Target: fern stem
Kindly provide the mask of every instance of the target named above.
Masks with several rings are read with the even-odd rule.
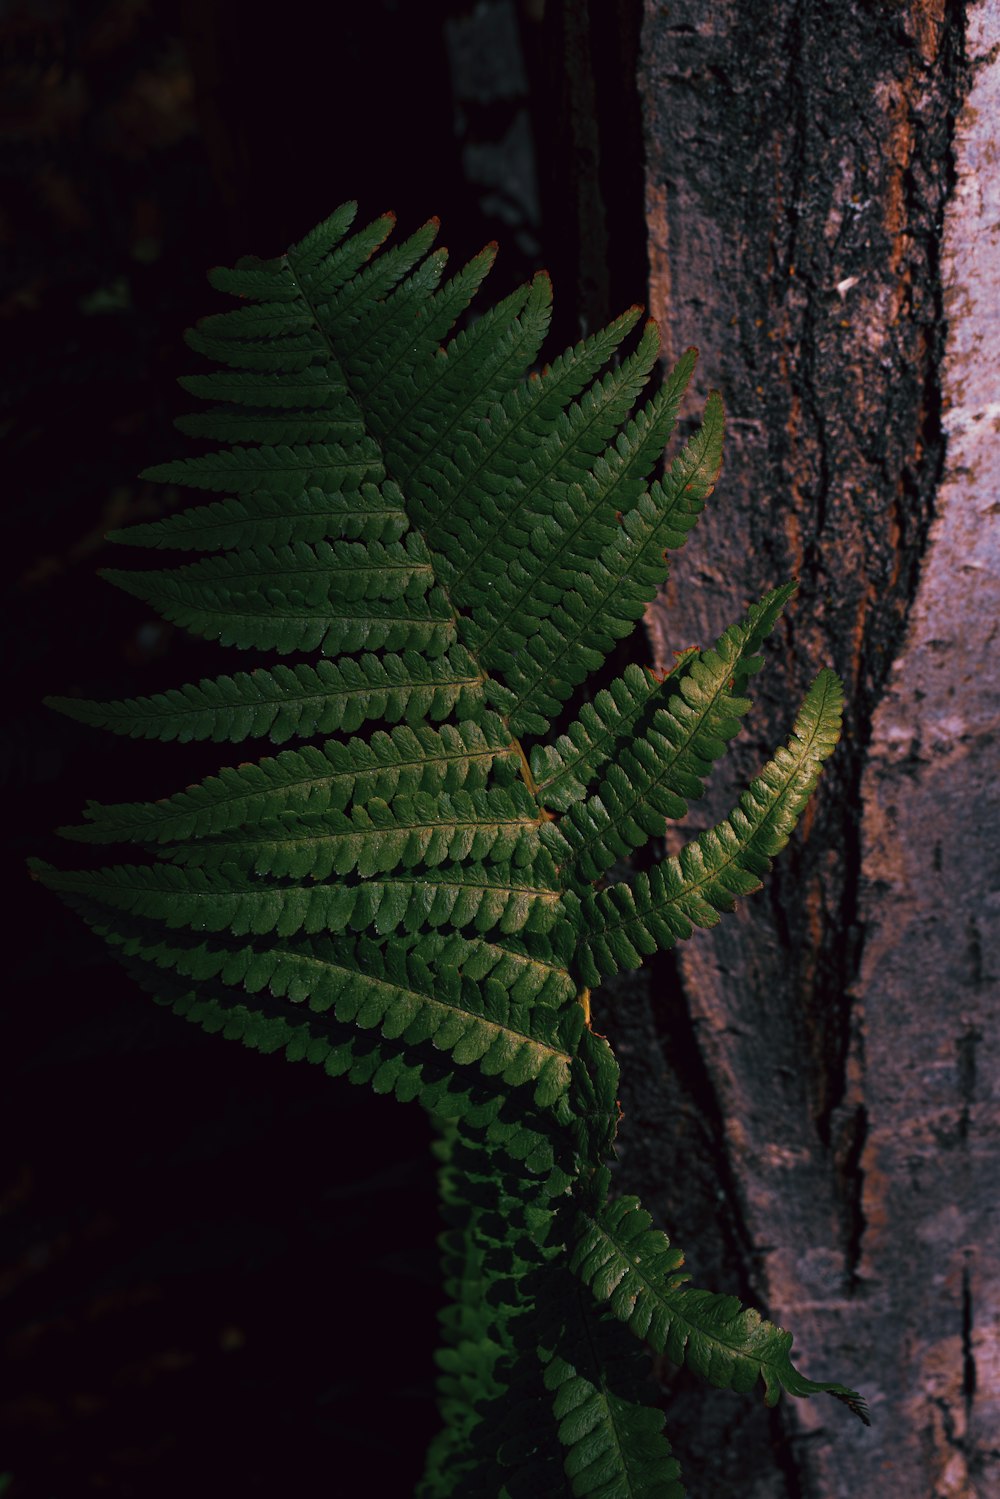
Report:
[[[540,792],[531,769],[529,761],[519,738],[515,735],[511,741],[511,749],[516,753],[519,772],[524,783],[531,794],[538,804],[540,818],[544,821],[555,821],[555,815],[548,809],[541,804]]]

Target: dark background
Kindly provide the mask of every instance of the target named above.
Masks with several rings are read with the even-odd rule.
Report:
[[[188,404],[173,379],[198,363],[180,344],[184,327],[221,304],[204,282],[205,268],[246,253],[277,254],[347,197],[359,197],[362,223],[391,206],[406,233],[437,212],[456,265],[492,237],[503,247],[488,298],[492,301],[544,263],[556,281],[555,349],[646,295],[640,125],[634,86],[638,5],[514,5],[372,0],[344,10],[288,0],[267,13],[227,0],[42,0],[7,7],[3,47],[4,274],[0,302],[9,378],[5,399],[8,606],[3,613],[6,711],[0,748],[9,861],[0,1268],[3,1290],[0,1492],[16,1498],[333,1492],[363,1476],[374,1493],[409,1493],[434,1426],[431,1355],[437,1294],[435,1190],[424,1115],[203,1035],[149,1004],[112,965],[84,928],[23,873],[28,854],[73,862],[52,829],[77,819],[84,800],[118,801],[169,793],[220,763],[204,746],[134,745],[63,720],[41,706],[44,693],[103,698],[150,692],[226,668],[227,659],[156,620],[94,576],[98,566],[121,564],[104,532],[162,511],[163,494],[134,478],[141,468],[184,451],[171,422]]]

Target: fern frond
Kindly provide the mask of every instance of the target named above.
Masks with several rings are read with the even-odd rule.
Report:
[[[607,1206],[607,1170],[619,1124],[619,1070],[609,1044],[591,1029],[588,985],[713,921],[758,883],[787,839],[838,734],[840,685],[824,672],[809,692],[792,734],[724,822],[633,882],[595,890],[608,868],[682,813],[737,727],[759,647],[793,590],[774,589],[709,650],[685,652],[665,678],[630,665],[551,746],[521,741],[544,732],[578,686],[640,618],[712,491],[721,459],[722,401],[711,393],[703,422],[659,480],[650,482],[694,367],[693,349],[639,409],[659,348],[652,323],[622,356],[636,307],[532,375],[552,309],[545,273],[475,320],[461,319],[496,256],[491,244],[447,280],[436,219],[384,252],[393,214],[353,231],[356,204],[345,205],[285,255],[213,271],[212,283],[241,302],[200,322],[188,342],[222,367],[181,383],[211,405],[178,425],[219,449],[147,470],[145,478],[207,491],[202,503],[114,533],[116,541],[206,556],[151,570],[105,575],[173,623],[227,646],[313,656],[113,703],[48,700],[72,718],[140,739],[319,741],[219,771],[158,801],[88,806],[84,825],[61,830],[76,842],[132,845],[131,862],[67,873],[35,860],[32,872],[83,918],[156,1001],[209,1030],[423,1106],[440,1121],[446,1290],[439,1395],[444,1422],[421,1499],[492,1493],[499,1499],[675,1499],[681,1492],[659,1414],[644,1402],[629,1328],[736,1389],[763,1377],[768,1397],[826,1389],[865,1414],[853,1391],[806,1382],[789,1363],[789,1337],[734,1301],[683,1288],[678,1256],[633,1199]]]
[[[325,366],[310,366],[291,378],[286,375],[280,379],[250,372],[240,373],[221,371],[178,378],[178,383],[188,392],[208,400],[263,409],[302,408],[309,410],[331,408],[339,421],[353,417],[363,431],[360,415],[343,379],[335,377]],[[291,282],[291,295],[299,296],[298,288]]]
[[[694,366],[693,350],[688,353],[653,400],[625,422],[648,377],[650,354],[655,355],[659,340],[655,324],[649,325],[634,355],[593,387],[559,420],[539,451],[524,458],[517,477],[507,492],[505,506],[494,526],[482,526],[474,551],[465,559],[450,588],[457,602],[469,604],[471,616],[485,631],[484,650],[502,641],[512,626],[514,642],[531,632],[522,619],[546,614],[559,597],[548,585],[549,579],[585,572],[612,536],[620,515],[637,502],[650,469],[662,453],[675,424],[677,410]]]
[[[536,455],[537,444],[550,436],[550,422],[563,411],[612,357],[637,320],[641,309],[632,308],[609,326],[578,344],[528,381],[516,384],[486,416],[473,421],[467,418],[447,449],[429,451],[407,482],[412,514],[442,562],[442,581],[449,581],[448,560],[453,545],[466,548],[475,544],[482,512],[491,513],[497,509],[496,476],[515,478]]]
[[[298,283],[307,287],[313,300],[333,296],[341,286],[347,285],[383,244],[395,227],[396,215],[390,211],[377,218],[343,242],[343,231],[335,214],[303,239],[295,248],[295,275]],[[282,272],[289,276],[292,269],[290,256],[283,256],[280,261]]]
[[[298,294],[293,285],[290,293],[291,278],[283,258],[266,261],[254,256],[241,258],[235,269],[216,267],[207,274],[212,287],[236,296],[256,301],[265,301],[293,299]],[[298,246],[302,262],[312,268],[342,240],[356,217],[358,204],[352,200],[342,205],[304,237]],[[388,226],[383,229],[382,238],[391,228],[395,216],[388,215]],[[385,219],[376,222],[384,226]]]
[[[342,353],[338,360],[353,353],[357,331],[366,323],[377,325],[384,318],[392,318],[391,308],[394,298],[413,283],[413,274],[427,271],[428,263],[425,259],[439,232],[439,220],[434,216],[406,240],[373,258],[369,252],[370,236],[380,235],[383,221],[378,221],[335,252],[331,259],[342,263],[335,277],[330,275],[330,262],[318,277],[306,266],[304,275],[300,246],[289,249],[286,261],[306,293],[306,300],[314,314],[313,323],[318,325],[326,336],[337,336]],[[356,263],[358,254],[365,254],[364,268]],[[438,277],[444,265],[431,261]],[[349,262],[352,269],[347,277],[340,274]]]
[[[251,550],[336,539],[390,543],[399,541],[409,529],[403,498],[397,487],[388,482],[380,486],[365,483],[361,488],[332,494],[315,487],[290,495],[275,495],[268,492],[199,504],[155,522],[138,524],[110,532],[107,539],[134,545],[176,550],[217,551],[239,547]]]
[[[489,1078],[476,1070],[458,1067],[448,1055],[429,1045],[415,1048],[338,1021],[332,1012],[318,1013],[261,995],[248,997],[205,979],[195,989],[179,977],[145,960],[125,955],[121,960],[132,977],[159,1003],[210,1034],[219,1034],[262,1053],[283,1052],[287,1060],[321,1065],[330,1077],[340,1077],[381,1094],[392,1093],[402,1102],[416,1101],[443,1120],[466,1118],[487,1134],[533,1157],[543,1171],[552,1165],[552,1149],[541,1134],[517,1128],[504,1115],[510,1104],[502,1079]]]
[[[692,648],[679,656],[672,671],[662,677],[649,669],[629,664],[623,675],[598,692],[593,702],[582,704],[579,718],[552,744],[535,743],[531,748],[530,767],[540,800],[546,806],[562,813],[586,795],[588,787],[599,770],[616,755],[618,748],[631,742],[636,724],[664,694],[664,686],[698,650]]]
[[[366,439],[347,448],[321,443],[280,443],[276,445],[225,449],[198,458],[180,459],[143,470],[142,477],[153,482],[179,485],[216,491],[247,491],[264,490],[277,494],[294,492],[316,484],[333,491],[354,487],[366,476],[376,482],[383,477],[384,469],[379,450]]]
[[[663,1432],[664,1414],[643,1397],[646,1371],[641,1352],[615,1323],[594,1317],[590,1308],[581,1304],[582,1289],[577,1286],[575,1294],[563,1292],[564,1315],[555,1350],[544,1354],[544,1387],[551,1393],[560,1442],[566,1450],[564,1465],[574,1499],[683,1499],[686,1491],[679,1481],[679,1467]]]
[[[342,811],[352,802],[359,806],[372,798],[389,800],[402,793],[482,790],[492,775],[499,781],[514,779],[518,759],[507,732],[497,716],[485,712],[478,721],[443,725],[437,731],[422,723],[374,733],[370,739],[334,740],[236,767],[228,767],[199,784],[159,801],[103,806],[91,802],[85,810],[90,823],[60,830],[64,836],[86,842],[166,843],[210,835],[295,815]]]
[[[237,936],[275,932],[281,936],[373,929],[380,934],[450,926],[459,931],[471,926],[480,933],[549,932],[560,918],[560,893],[542,859],[535,870],[526,874],[503,865],[449,865],[405,877],[307,886],[264,885],[226,870],[184,869],[165,864],[150,866],[116,866],[92,872],[62,872],[40,864],[31,866],[44,883],[61,894],[81,896],[93,903],[164,921],[168,928],[187,927],[212,932],[230,931]]]
[[[677,1272],[684,1259],[664,1233],[651,1227],[651,1219],[635,1197],[624,1197],[591,1213],[581,1213],[570,1266],[615,1317],[677,1364],[687,1363],[716,1387],[749,1392],[760,1378],[764,1383],[766,1404],[775,1405],[782,1390],[797,1396],[829,1392],[849,1406],[865,1424],[870,1424],[862,1397],[839,1384],[810,1382],[790,1362],[791,1335],[763,1319],[757,1310],[742,1307],[738,1299],[683,1286],[689,1276]]]
[[[219,978],[227,985],[240,984],[251,996],[266,988],[274,998],[306,1003],[318,1015],[330,1009],[340,1022],[378,1031],[389,1040],[403,1039],[410,1046],[428,1042],[463,1066],[474,1064],[488,1077],[499,1077],[510,1086],[533,1083],[536,1105],[547,1108],[569,1090],[572,1049],[583,1018],[578,1006],[559,1011],[514,1005],[496,982],[479,984],[444,964],[433,968],[401,944],[382,945],[363,938],[355,942],[299,939],[294,946],[235,948],[211,943],[180,947],[167,941],[121,939],[113,929],[109,937],[120,944],[126,956],[138,957],[197,981]]]
[[[190,348],[215,362],[236,370],[267,372],[277,375],[302,372],[312,365],[323,353],[322,338],[311,327],[308,332],[287,334],[246,342],[221,336],[213,337],[200,333],[196,328],[185,334],[185,340]]]
[[[396,409],[384,416],[384,427],[372,428],[384,443],[394,472],[407,489],[415,472],[434,450],[450,447],[452,438],[488,415],[492,407],[503,399],[538,353],[551,317],[551,284],[546,273],[538,273],[528,289],[514,293],[451,341],[437,360],[428,361],[420,379],[413,375],[400,395]]]
[[[349,289],[353,300],[360,301],[360,308],[350,320],[344,316],[344,296],[318,306],[316,312],[320,324],[328,332],[355,397],[364,404],[370,426],[374,393],[390,374],[418,357],[413,335],[415,321],[423,321],[438,289],[447,261],[447,252],[439,251],[429,256],[406,277],[383,302],[369,300],[363,295],[362,278]],[[457,297],[453,316],[459,312],[474,290],[477,277],[468,275],[460,280],[460,289],[468,282],[468,297]],[[381,256],[367,274],[374,275],[388,256]],[[479,281],[491,262],[488,258],[479,277]],[[450,320],[446,320],[442,332],[450,328]]]
[[[807,694],[787,745],[767,764],[723,822],[700,835],[647,874],[639,874],[632,886],[621,883],[582,898],[578,919],[585,934],[580,950],[580,970],[585,983],[595,984],[621,969],[639,966],[643,956],[690,936],[694,926],[715,926],[721,912],[731,911],[737,898],[759,889],[774,857],[784,848],[816,783],[824,760],[832,753],[839,736],[843,700],[841,684],[832,670],[820,672]]]
[[[441,591],[433,588],[433,571],[420,538],[409,532],[402,542],[297,542],[289,546],[228,553],[169,570],[144,572],[101,571],[105,579],[153,606],[164,617],[198,635],[242,648],[272,649],[282,654],[316,650],[331,654],[347,654],[376,649],[421,651],[433,659],[455,642],[454,613]]]
[[[320,660],[314,665],[279,666],[210,679],[151,696],[104,703],[61,697],[45,698],[45,704],[81,722],[135,738],[186,741],[238,742],[250,738],[268,737],[273,744],[338,731],[353,732],[367,721],[439,721],[453,713],[461,719],[477,715],[487,703],[483,676],[466,651],[457,647],[438,658],[428,658],[411,651],[398,656],[365,654],[336,664]]]
[[[172,861],[190,867],[217,868],[227,864],[237,870],[283,878],[325,880],[354,873],[364,879],[401,869],[433,868],[451,860],[500,861],[529,872],[555,840],[564,849],[558,829],[543,822],[524,785],[519,780],[508,787],[481,791],[403,794],[390,802],[374,797],[346,812],[297,814],[293,822],[271,822],[174,845],[164,851]]]
[[[666,478],[653,484],[621,522],[616,536],[591,563],[588,573],[573,580],[556,573],[553,583],[564,587],[563,599],[540,624],[523,649],[505,659],[501,675],[516,696],[507,717],[515,734],[540,734],[586,675],[597,668],[616,642],[632,630],[666,576],[666,552],[682,547],[718,477],[724,424],[721,401],[714,392],[708,399],[703,425],[674,461]],[[471,649],[478,649],[477,632],[470,626],[463,632]]]
[[[306,444],[359,443],[364,435],[363,426],[353,411],[341,416],[322,409],[309,410],[292,415],[280,410],[247,412],[240,408],[218,407],[208,412],[198,412],[177,418],[175,424],[185,435],[233,443],[244,443],[264,439],[264,446],[273,446],[280,442],[295,445]]]
[[[688,800],[702,795],[705,778],[739,727],[739,720],[751,704],[741,694],[748,678],[761,664],[758,652],[795,588],[791,583],[771,592],[750,609],[742,622],[727,629],[713,648],[688,659],[673,679],[676,690],[664,694],[645,731],[634,733],[629,744],[619,750],[595,795],[570,807],[560,826],[571,847],[577,877],[589,882],[599,880],[610,866],[664,831],[665,821],[685,816]]]

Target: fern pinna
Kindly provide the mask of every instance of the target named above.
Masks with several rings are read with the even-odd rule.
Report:
[[[87,806],[85,823],[63,831],[78,842],[136,846],[131,861],[70,873],[37,862],[36,874],[84,917],[156,999],[203,1027],[424,1105],[439,1125],[443,1268],[450,1300],[439,1357],[442,1430],[432,1445],[420,1494],[662,1499],[684,1492],[643,1373],[642,1341],[726,1388],[833,1394],[867,1419],[854,1391],[804,1379],[789,1361],[790,1336],[731,1298],[689,1288],[677,1251],[635,1200],[611,1195],[619,1071],[607,1042],[590,1027],[589,989],[709,924],[755,888],[786,841],[838,736],[842,692],[830,670],[815,678],[789,737],[723,822],[630,879],[620,863],[682,815],[739,725],[761,646],[794,589],[771,590],[708,649],[684,652],[665,678],[631,665],[547,740],[576,691],[639,620],[710,494],[720,467],[724,412],[712,393],[700,429],[652,482],[695,362],[692,350],[642,405],[659,348],[652,322],[625,353],[637,308],[531,375],[550,317],[550,284],[545,274],[453,333],[495,256],[490,246],[448,281],[435,220],[387,251],[392,214],[351,235],[351,203],[277,260],[246,259],[209,279],[244,305],[204,319],[188,342],[221,368],[181,382],[211,405],[180,426],[218,449],[148,470],[147,478],[224,496],[115,534],[116,541],[203,556],[161,569],[106,574],[171,621],[221,644],[291,658],[125,702],[52,701],[72,717],[136,738],[291,744],[150,803]]]

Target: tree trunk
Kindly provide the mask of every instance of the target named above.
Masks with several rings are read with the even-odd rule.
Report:
[[[998,1195],[997,1034],[987,1008],[998,907],[990,889],[990,749],[998,702],[991,654],[997,587],[998,204],[990,125],[997,119],[1000,10],[995,0],[851,0],[834,8],[809,0],[647,0],[640,52],[652,311],[661,321],[668,358],[700,344],[700,389],[721,388],[730,414],[726,469],[713,503],[649,623],[657,654],[712,639],[766,588],[795,575],[801,588],[769,652],[751,730],[695,824],[710,825],[790,724],[794,702],[820,665],[834,664],[847,684],[846,733],[806,825],[760,894],[716,930],[685,944],[626,1005],[613,995],[600,1014],[621,1056],[627,1085],[621,1176],[687,1247],[696,1282],[746,1293],[795,1334],[799,1363],[813,1379],[845,1379],[867,1392],[875,1425],[866,1432],[830,1401],[789,1402],[775,1426],[758,1413],[730,1443],[731,1397],[678,1402],[687,1433],[671,1418],[693,1496],[984,1495],[999,1491],[996,1328],[1000,1260],[990,1228]]]

